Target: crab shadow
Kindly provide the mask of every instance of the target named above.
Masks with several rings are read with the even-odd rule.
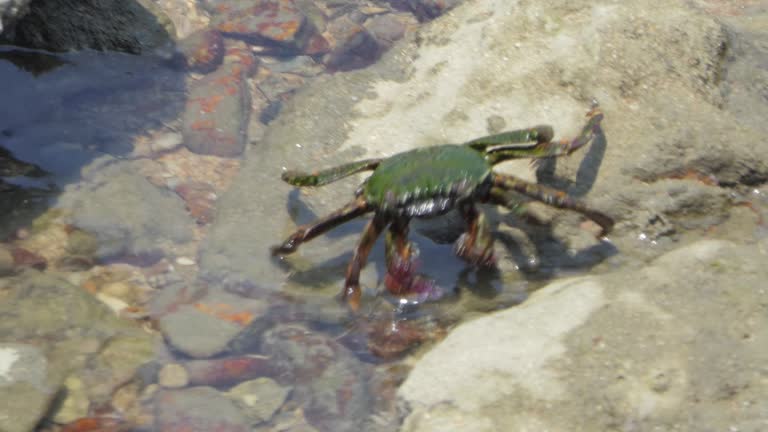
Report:
[[[520,228],[526,233],[527,241],[521,241],[509,233],[496,230],[496,239],[503,244],[523,276],[530,281],[545,282],[563,273],[581,273],[589,270],[606,259],[617,254],[618,250],[610,241],[600,240],[590,246],[574,251],[553,232],[553,226],[549,224],[540,225],[531,223],[515,216],[501,216],[496,208],[489,210],[496,220],[505,219],[504,224]],[[592,190],[605,156],[608,143],[603,131],[599,130],[586,150],[573,179],[560,176],[556,174],[558,158],[541,159],[535,171],[538,183],[563,191],[575,198],[583,198]]]
[[[482,205],[482,210],[488,215],[495,238],[507,252],[503,258],[513,261],[495,269],[475,269],[454,256],[452,244],[465,229],[461,217],[454,211],[437,218],[413,220],[410,238],[421,250],[422,263],[420,272],[434,281],[445,290],[457,294],[466,288],[479,298],[494,299],[503,290],[502,273],[515,269],[525,281],[534,282],[539,286],[560,275],[584,273],[619,252],[611,242],[602,240],[576,251],[554,233],[552,225],[536,225],[515,216],[501,214],[496,207]],[[600,130],[586,150],[573,180],[556,174],[557,158],[542,159],[537,167],[536,174],[539,183],[562,190],[577,198],[587,195],[594,185],[607,148],[607,139]],[[290,273],[289,281],[309,288],[325,286],[338,280],[341,289],[341,280],[354,251],[350,250],[315,263],[310,270],[297,271],[289,260],[280,260],[280,265]],[[305,223],[318,218],[311,208],[301,200],[298,188],[290,192],[287,207],[292,218],[298,222]],[[383,240],[379,237],[370,255],[367,266],[375,266],[378,277],[376,285],[380,287],[386,271]],[[365,218],[361,218],[336,228],[324,235],[335,241],[352,235],[359,236],[365,224]],[[523,230],[526,238],[522,240],[508,232],[499,229],[504,224]]]
[[[556,171],[558,160],[557,158],[551,158],[541,159],[536,171],[536,176],[539,183],[567,192],[571,196],[579,198],[586,196],[593,186],[596,180],[607,149],[607,140],[602,130],[600,130],[595,135],[591,143],[583,154],[585,155],[579,165],[574,180],[556,175]]]

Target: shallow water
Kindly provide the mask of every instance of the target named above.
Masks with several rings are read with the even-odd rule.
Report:
[[[539,270],[517,271],[529,263],[531,251],[521,251],[513,234],[498,244],[502,271],[475,272],[454,256],[451,243],[463,228],[456,215],[414,223],[411,238],[421,250],[419,271],[444,291],[443,301],[419,306],[382,294],[385,270],[382,239],[377,242],[361,277],[364,290],[363,314],[357,319],[337,303],[345,269],[365,220],[351,222],[302,247],[302,253],[281,261],[268,256],[268,247],[279,242],[296,224],[306,223],[346,201],[358,180],[350,180],[309,193],[299,193],[278,180],[283,166],[305,166],[313,161],[290,159],[282,148],[253,146],[244,160],[199,156],[178,147],[167,152],[141,153],[141,140],[158,139],[158,134],[174,132],[184,105],[185,83],[182,73],[161,60],[108,53],[79,53],[53,56],[56,61],[40,70],[7,61],[0,62],[0,79],[12,85],[1,102],[2,144],[19,162],[19,175],[4,178],[9,190],[3,193],[2,233],[9,248],[24,249],[35,255],[27,264],[63,278],[91,292],[126,319],[158,321],[167,341],[174,330],[161,322],[181,304],[211,305],[228,311],[213,315],[228,320],[241,311],[247,316],[243,334],[213,354],[215,359],[261,353],[259,339],[271,323],[299,325],[320,332],[318,337],[343,342],[335,348],[355,355],[337,354],[348,367],[371,364],[367,380],[397,381],[403,372],[391,367],[403,359],[398,352],[434,340],[468,314],[504,308],[519,303],[557,272],[556,253],[550,253]],[[210,182],[216,200],[206,205],[217,207],[213,223],[193,223],[175,187],[191,181]],[[320,406],[313,422],[328,427],[350,427],[392,403],[389,397],[373,392],[372,399],[341,425],[326,421],[333,414]],[[398,346],[371,326],[397,326],[400,321],[415,325],[415,338]],[[202,355],[186,346],[171,348],[171,358],[159,352],[156,364],[187,363]],[[228,244],[226,253],[217,253],[220,232],[248,231],[236,257],[231,255],[232,245]],[[20,60],[18,52],[6,48],[4,55],[18,62],[50,61],[49,55],[26,51]],[[305,380],[303,393],[294,403],[313,404],[312,392],[323,392]],[[237,298],[267,303],[267,309],[238,309]],[[212,385],[223,390],[252,377],[246,374]],[[371,343],[392,344],[393,354],[371,353]],[[565,248],[543,234],[538,246],[561,251]],[[186,326],[197,327],[196,319],[210,319],[209,314],[183,318]],[[382,413],[390,429],[398,422],[395,411]],[[42,176],[25,176],[21,167],[34,167]],[[203,287],[187,298],[184,287]],[[113,293],[114,283],[123,283],[128,287]],[[205,178],[212,171],[218,178]],[[385,339],[371,342],[369,336]],[[494,219],[505,219],[494,211]]]
[[[576,223],[569,241],[548,228],[521,224],[505,211],[487,209],[497,235],[498,271],[475,272],[454,255],[451,243],[463,229],[456,214],[412,224],[411,238],[420,248],[420,271],[446,294],[438,301],[414,305],[385,294],[384,242],[379,238],[362,273],[363,307],[356,316],[338,301],[346,267],[366,220],[352,221],[302,246],[300,253],[282,260],[269,256],[269,249],[297,227],[350,201],[362,175],[322,188],[299,191],[278,180],[284,168],[320,168],[357,157],[353,148],[337,154],[335,144],[295,142],[288,129],[308,126],[289,124],[279,115],[266,126],[253,111],[247,129],[254,134],[242,157],[223,157],[193,153],[178,143],[164,147],[153,143],[179,140],[191,82],[198,80],[162,58],[91,52],[54,55],[4,48],[0,52],[0,82],[6,83],[0,106],[0,146],[12,154],[0,168],[9,167],[0,189],[0,237],[13,258],[6,276],[14,285],[38,278],[37,271],[53,275],[92,295],[135,329],[144,326],[159,344],[151,356],[140,360],[149,365],[124,393],[144,401],[144,408],[120,410],[116,401],[107,413],[124,419],[140,430],[162,430],[165,425],[216,417],[212,412],[197,413],[181,421],[199,396],[172,388],[215,387],[200,397],[228,402],[224,392],[258,377],[268,377],[287,394],[267,419],[253,420],[254,430],[286,430],[305,421],[319,430],[398,430],[400,419],[394,392],[419,354],[462,320],[524,302],[530,293],[561,276],[601,273],[635,266],[677,245],[705,235],[736,239],[765,238],[765,224],[754,219],[767,215],[766,190],[758,187],[738,199],[749,204],[735,208],[725,224],[693,221],[691,231],[651,238],[642,232],[615,244],[597,241]],[[584,195],[590,190],[606,147],[591,148],[572,181],[554,178],[554,165],[539,167],[549,183]],[[50,431],[79,417],[92,416],[105,400],[91,401],[87,409],[61,416],[54,408],[39,428]],[[332,123],[342,112],[314,110],[312,124]],[[243,414],[221,408],[221,421],[236,430]],[[90,335],[68,339],[71,346],[90,343]],[[106,393],[112,397],[129,387],[121,383]],[[360,97],[353,86],[338,97]],[[186,380],[168,371],[180,364]],[[31,337],[16,343],[42,343]],[[149,411],[158,418],[141,417]]]

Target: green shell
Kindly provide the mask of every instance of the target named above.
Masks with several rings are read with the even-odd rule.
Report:
[[[434,198],[447,195],[457,185],[461,184],[463,189],[472,190],[490,175],[491,166],[485,159],[483,154],[463,145],[447,144],[416,149],[398,154],[384,160],[368,179],[363,190],[366,200],[371,203],[376,203],[382,209],[396,203],[402,203]]]

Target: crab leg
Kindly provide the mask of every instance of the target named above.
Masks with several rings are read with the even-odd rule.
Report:
[[[361,292],[359,285],[359,275],[376,240],[386,226],[387,222],[383,217],[375,216],[368,223],[365,228],[347,270],[344,288],[341,294],[342,299],[346,300],[351,309],[356,312],[359,309]]]
[[[490,191],[489,202],[494,204],[503,206],[510,210],[516,217],[523,219],[532,224],[537,225],[545,225],[545,222],[541,220],[538,216],[531,212],[525,202],[519,198],[511,195],[508,191],[498,187],[492,187]]]
[[[390,226],[385,238],[385,248],[386,262],[389,267],[395,263],[395,260],[401,260],[407,262],[413,259],[415,254],[418,253],[413,245],[408,240],[408,234],[409,230],[408,225],[409,221],[406,219],[397,219],[390,224]]]
[[[485,215],[481,212],[471,203],[462,203],[459,209],[467,225],[467,231],[461,235],[455,244],[455,251],[457,255],[475,266],[480,266],[489,267],[494,265],[493,244],[494,241],[487,223]]]
[[[384,280],[384,284],[389,293],[402,299],[407,298],[410,303],[419,303],[430,299],[434,300],[443,297],[444,291],[437,285],[435,281],[417,273],[419,263],[418,259],[419,251],[416,245],[408,241],[409,219],[400,217],[394,220],[390,225],[386,237],[386,264],[387,268]]]
[[[486,159],[492,164],[496,164],[505,160],[524,158],[539,158],[569,155],[588,144],[599,130],[603,115],[596,105],[587,114],[588,119],[580,134],[574,139],[564,139],[552,142],[552,129],[547,126],[540,126],[527,130],[515,131],[485,138],[493,141],[494,137],[499,137],[508,134],[517,138],[526,138],[525,132],[529,131],[529,139],[525,141],[512,141],[490,145],[480,146],[486,153]],[[528,145],[513,145],[514,142],[527,142],[536,140],[536,143]],[[472,140],[469,144],[474,146]]]
[[[481,152],[487,152],[490,148],[510,146],[514,149],[525,149],[535,146],[520,146],[514,144],[521,144],[534,142],[539,143],[550,142],[553,138],[554,133],[552,127],[548,125],[539,125],[534,127],[504,132],[497,134],[481,137],[470,141],[463,144]]]
[[[294,186],[321,186],[363,171],[374,170],[380,163],[382,159],[368,159],[349,163],[319,171],[308,173],[292,170],[284,171],[281,176],[282,180]]]
[[[506,191],[510,190],[540,201],[551,206],[571,210],[580,213],[589,218],[601,226],[602,230],[599,236],[604,236],[610,232],[614,224],[613,219],[601,212],[589,208],[583,203],[569,196],[564,192],[541,185],[533,184],[511,176],[498,174],[494,174],[493,183],[495,187]],[[507,203],[500,202],[503,206]]]
[[[303,243],[335,227],[370,211],[370,206],[361,196],[352,201],[342,208],[312,223],[300,226],[297,231],[290,235],[281,245],[272,247],[271,252],[273,256],[278,255],[286,255],[294,252]]]
[[[391,223],[385,238],[385,251],[387,272],[385,278],[385,285],[388,291],[394,295],[402,295],[410,292],[413,284],[416,265],[416,259],[418,255],[418,248],[408,241],[409,221],[407,218],[398,218]]]

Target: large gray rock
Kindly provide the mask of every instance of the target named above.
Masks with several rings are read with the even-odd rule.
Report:
[[[657,429],[758,431],[766,428],[768,403],[763,396],[768,390],[764,377],[768,370],[768,328],[765,244],[740,246],[724,241],[701,241],[666,254],[639,270],[555,282],[539,291],[521,306],[471,321],[456,328],[448,337],[421,359],[398,392],[410,412],[402,431],[441,431],[445,421],[462,421],[468,430],[482,431],[513,430],[653,430]]]
[[[0,33],[2,33],[4,29],[13,23],[19,16],[28,12],[30,0],[0,0]]]
[[[138,54],[169,45],[175,36],[173,24],[153,2],[145,0],[118,1],[110,0],[39,0],[34,2],[5,1],[0,4],[0,40],[9,44],[58,52],[63,51],[86,49],[109,50]]]
[[[729,39],[726,27],[684,0],[665,3],[663,14],[651,13],[658,6],[649,0],[627,2],[554,0],[531,2],[484,0],[463,4],[424,28],[368,70],[325,76],[296,96],[270,126],[263,140],[251,149],[245,166],[229,191],[219,201],[219,214],[200,256],[203,269],[218,277],[237,275],[268,286],[279,287],[285,275],[269,257],[268,246],[277,243],[299,224],[336,209],[349,200],[359,177],[296,195],[278,179],[282,168],[315,169],[358,158],[386,156],[415,147],[447,142],[460,142],[489,133],[489,125],[505,119],[506,130],[550,122],[559,138],[576,135],[593,97],[597,99],[605,112],[604,137],[585,150],[546,166],[555,176],[539,171],[540,180],[579,196],[618,220],[612,239],[625,254],[633,254],[638,234],[652,241],[727,218],[733,195],[712,182],[728,185],[758,183],[768,178],[766,126],[753,109],[735,111],[727,79]],[[337,257],[352,249],[363,224],[351,223],[303,247],[290,261],[296,271],[327,261],[328,272],[342,273],[344,260]],[[554,221],[554,234],[565,246],[542,260],[557,261],[566,248],[575,248],[573,228],[579,222],[567,212],[560,212]],[[498,170],[534,181],[536,174],[526,160],[498,166]],[[374,285],[381,277],[363,274],[363,285]],[[760,102],[754,98],[742,100],[750,106]],[[742,61],[758,69],[754,59]],[[381,259],[375,248],[372,262]]]

